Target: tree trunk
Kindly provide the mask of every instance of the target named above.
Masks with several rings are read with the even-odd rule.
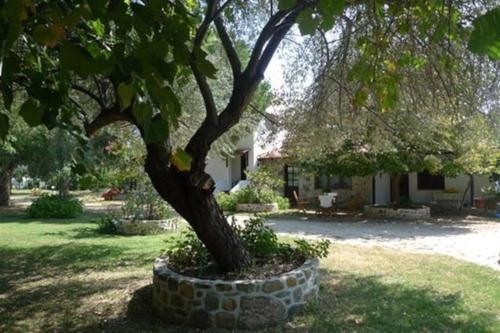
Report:
[[[12,177],[12,169],[9,167],[6,168],[1,170],[0,179],[0,206],[9,206],[10,202],[11,179]]]
[[[465,202],[466,195],[469,190],[470,189],[471,189],[473,181],[473,175],[469,174],[469,180],[466,188],[464,191],[461,202],[460,201],[459,211],[459,215],[462,215]]]
[[[240,270],[250,264],[250,257],[224,216],[213,195],[214,182],[210,176],[199,170],[193,170],[189,172],[180,172],[173,166],[169,166],[167,152],[159,145],[147,145],[148,151],[145,168],[155,188],[162,198],[166,200],[190,225],[220,268],[225,272]]]

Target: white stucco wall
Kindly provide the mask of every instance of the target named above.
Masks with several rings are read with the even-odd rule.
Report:
[[[391,195],[390,176],[387,174],[379,174],[373,177],[375,177],[375,204],[385,204],[390,203],[391,199]]]
[[[492,185],[492,181],[491,183],[490,178],[488,175],[475,175],[474,178],[474,196],[477,197],[484,197],[484,193],[481,190],[486,187]]]
[[[205,170],[214,180],[216,184],[216,192],[226,191],[230,190],[231,186],[230,176],[231,174],[231,163],[226,164],[226,160],[218,157],[208,158]]]
[[[437,192],[441,192],[444,190],[419,190],[417,182],[417,173],[409,173],[409,184],[410,198],[413,202],[418,203],[427,203],[433,201],[433,193]],[[462,193],[466,190],[468,184],[469,178],[467,175],[461,175],[457,177],[445,177],[445,189],[453,188],[456,189]],[[488,175],[474,175],[474,195],[480,197],[481,189],[489,184]],[[465,203],[470,203],[470,191],[467,191],[465,199]]]

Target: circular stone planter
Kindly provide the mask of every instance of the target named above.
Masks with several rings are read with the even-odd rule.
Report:
[[[206,280],[184,276],[172,271],[167,267],[168,259],[160,256],[155,262],[154,267],[153,292],[153,308],[156,314],[163,320],[170,323],[203,328],[237,329],[256,330],[277,325],[301,310],[308,301],[317,297],[319,286],[318,275],[319,259],[308,259],[303,265],[296,269],[273,278],[265,279],[224,281],[226,280]]]
[[[241,212],[271,212],[278,211],[278,204],[276,203],[271,203],[269,204],[237,204],[236,207],[236,211]]]
[[[157,220],[143,220],[119,219],[115,221],[115,226],[118,233],[124,235],[146,235],[157,234],[169,231],[173,231],[177,230],[178,220],[174,218],[173,219]]]
[[[388,207],[372,205],[364,206],[364,214],[370,217],[383,218],[411,219],[425,219],[430,218],[430,207],[423,206],[416,208],[402,208],[396,209]]]

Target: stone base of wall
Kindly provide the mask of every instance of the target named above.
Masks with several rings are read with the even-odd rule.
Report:
[[[138,221],[127,219],[120,219],[115,221],[115,225],[118,233],[124,235],[146,235],[162,233],[164,232],[177,230],[178,225],[179,223],[178,219],[158,220],[142,220]]]
[[[201,328],[237,329],[256,330],[277,325],[301,310],[308,301],[317,297],[319,286],[318,276],[319,260],[315,259],[307,260],[301,267],[271,279],[225,281],[221,280],[206,280],[184,276],[170,270],[167,266],[168,258],[161,257],[155,260],[153,286],[153,307],[156,313],[161,319],[170,323],[185,325]]]
[[[387,207],[368,205],[364,207],[364,214],[370,217],[381,218],[409,219],[425,219],[430,218],[430,207],[424,206],[417,208],[404,208],[396,209]]]
[[[278,211],[278,204],[276,203],[271,203],[269,204],[237,204],[236,209],[237,212],[255,212],[253,213],[260,212],[271,212]]]

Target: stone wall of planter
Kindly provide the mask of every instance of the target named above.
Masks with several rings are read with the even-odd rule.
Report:
[[[417,208],[402,208],[396,209],[388,207],[369,205],[364,206],[364,214],[370,217],[381,218],[387,218],[410,219],[425,219],[430,218],[430,207],[424,206]]]
[[[114,222],[118,233],[124,235],[146,235],[162,233],[164,232],[177,230],[179,220],[175,218],[174,219],[158,220],[143,220],[137,221],[129,219],[118,219]]]
[[[165,322],[202,328],[238,329],[255,330],[277,325],[301,310],[308,301],[317,297],[319,287],[318,274],[319,260],[315,259],[307,260],[301,267],[271,279],[225,281],[223,280],[206,280],[184,276],[174,272],[167,267],[168,262],[166,258],[161,257],[155,260],[153,286],[153,307],[157,315]]]
[[[278,205],[277,203],[271,203],[269,204],[237,204],[236,209],[236,211],[241,212],[250,212],[254,213],[263,212],[272,212],[277,211],[279,210]]]

